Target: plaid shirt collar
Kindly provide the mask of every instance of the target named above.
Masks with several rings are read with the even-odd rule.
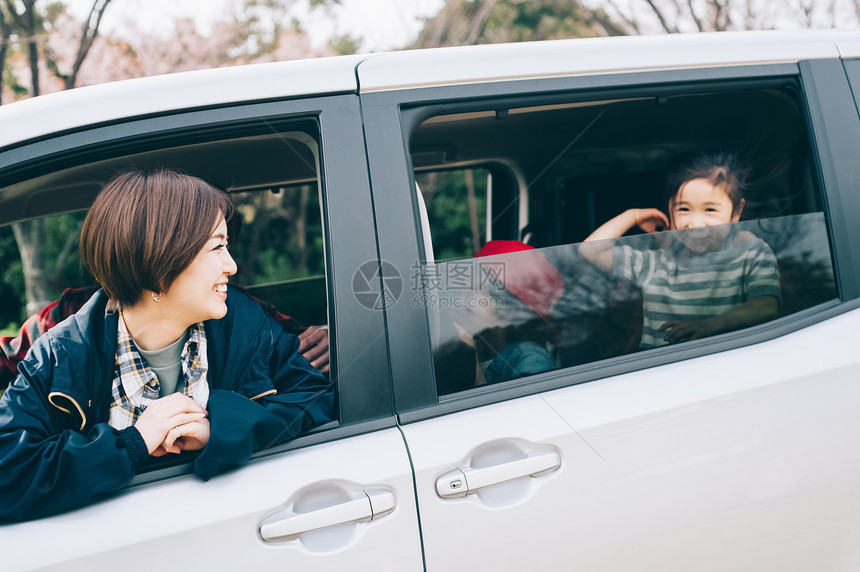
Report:
[[[119,430],[132,426],[150,403],[160,397],[160,388],[157,376],[148,366],[139,353],[120,313],[117,334],[117,344],[109,424]],[[181,356],[182,378],[182,394],[191,397],[199,405],[205,409],[208,401],[209,391],[207,376],[208,368],[206,334],[202,323],[191,325],[189,339],[185,344]]]

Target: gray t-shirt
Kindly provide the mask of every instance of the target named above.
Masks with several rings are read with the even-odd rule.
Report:
[[[772,296],[781,299],[780,278],[776,258],[768,245],[757,237],[740,241],[729,240],[726,248],[720,251],[690,256],[678,255],[673,249],[651,250],[638,250],[625,245],[613,247],[613,272],[635,282],[642,288],[644,321],[640,349],[656,347],[667,343],[659,328],[669,320],[700,319],[724,313],[754,298]]]
[[[181,355],[185,345],[189,338],[189,333],[187,329],[182,336],[171,344],[159,350],[149,351],[137,348],[139,353],[156,376],[159,382],[160,398],[177,391],[177,386],[182,374],[181,361]]]

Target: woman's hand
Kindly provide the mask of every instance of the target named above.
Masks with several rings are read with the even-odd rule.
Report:
[[[168,452],[178,452],[183,450],[174,442],[187,433],[194,443],[205,437],[202,447],[208,441],[209,425],[206,418],[207,412],[190,398],[179,393],[175,393],[154,401],[148,406],[134,425],[146,444],[148,452],[154,456],[160,456]],[[200,424],[200,420],[205,421],[205,436],[204,431]],[[189,428],[183,428],[188,424],[197,424]],[[173,435],[168,436],[172,431]]]
[[[669,227],[669,222],[668,218],[660,209],[651,208],[645,209],[633,209],[634,213],[635,223],[639,228],[648,233],[653,233],[660,229]]]
[[[210,425],[207,417],[202,419],[183,424],[175,427],[168,432],[165,439],[153,453],[153,456],[160,456],[167,453],[179,453],[185,450],[200,450],[208,443],[210,432]]]

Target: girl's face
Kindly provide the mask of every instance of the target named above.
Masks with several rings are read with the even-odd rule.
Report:
[[[729,232],[729,224],[739,220],[744,203],[743,199],[735,209],[727,192],[720,186],[715,186],[705,179],[694,179],[682,185],[670,204],[670,229],[681,231],[677,233],[678,239],[690,250],[697,253],[707,252],[721,248]]]
[[[171,311],[189,325],[205,320],[222,318],[227,312],[226,299],[228,277],[236,273],[238,267],[227,249],[228,238],[226,221],[221,217],[211,236],[202,249],[187,268],[178,276],[162,296],[161,306],[165,306],[165,301],[170,307]]]

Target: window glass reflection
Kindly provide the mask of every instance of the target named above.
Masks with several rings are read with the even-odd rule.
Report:
[[[436,355],[436,378],[440,395],[635,352],[725,333],[799,311],[837,296],[823,213],[808,214],[746,221],[709,228],[712,234],[720,234],[720,247],[695,252],[688,244],[707,239],[686,231],[669,231],[624,237],[605,242],[615,255],[612,266],[606,269],[583,255],[583,249],[595,243],[573,244],[537,249],[515,241],[490,241],[471,259],[424,266],[420,273],[426,277],[412,304],[425,306],[431,317]],[[774,300],[775,311],[749,316],[731,315],[751,300]]]

